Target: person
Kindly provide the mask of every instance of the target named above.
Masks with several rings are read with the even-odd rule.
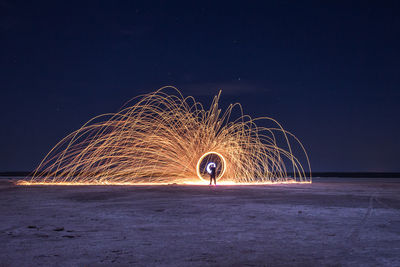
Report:
[[[212,181],[214,180],[214,185],[216,185],[216,166],[214,165],[210,167],[211,172],[210,173],[210,185],[212,185]]]

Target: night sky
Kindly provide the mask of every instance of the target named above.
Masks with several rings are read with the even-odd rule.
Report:
[[[1,92],[0,171],[32,171],[52,147],[62,138],[96,115],[117,111],[126,101],[139,94],[151,92],[165,85],[175,85],[186,95],[192,95],[208,107],[217,90],[222,89],[222,107],[234,101],[242,103],[245,112],[253,117],[272,116],[302,141],[309,153],[313,171],[400,171],[399,157],[400,113],[400,6],[397,1],[331,1],[331,5],[324,1],[258,1],[228,1],[224,2],[186,1],[145,1],[141,3],[134,1],[2,1],[0,5],[0,84]]]

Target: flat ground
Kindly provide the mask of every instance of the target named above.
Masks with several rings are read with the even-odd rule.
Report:
[[[103,266],[116,265],[155,266],[322,266],[400,266],[400,181],[396,179],[322,179],[311,184],[260,186],[131,186],[16,186],[3,179],[0,185],[0,265],[7,266]]]

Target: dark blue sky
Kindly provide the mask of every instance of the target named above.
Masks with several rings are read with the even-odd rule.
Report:
[[[166,1],[42,1],[2,1],[0,3],[0,84],[1,92],[0,171],[32,170],[57,141],[96,115],[116,111],[129,99],[139,94],[149,92],[165,85],[176,85],[184,95],[192,95],[208,106],[214,94],[222,89],[222,106],[232,102],[241,102],[246,113],[252,116],[272,116],[300,138],[308,150],[314,171],[400,171],[399,157],[400,145],[399,107],[400,93],[400,7],[397,1],[334,1],[331,5],[323,1],[257,1],[182,2]]]

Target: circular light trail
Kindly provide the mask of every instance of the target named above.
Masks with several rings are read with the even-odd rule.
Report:
[[[212,173],[211,168],[212,167],[216,168],[217,167],[215,163],[214,162],[210,162],[209,164],[208,162],[206,169],[209,174],[211,174]]]
[[[221,166],[216,166],[218,165],[214,162],[207,162],[206,169],[207,173],[211,173],[210,166],[212,164],[213,164],[220,169],[219,170],[216,180],[218,180],[224,176],[227,167],[226,160],[220,153],[213,151],[211,151],[206,153],[201,156],[197,163],[196,170],[198,177],[202,180],[206,181],[209,179],[202,174],[201,165],[202,164],[204,159],[208,156],[216,156],[219,161],[221,162]]]

